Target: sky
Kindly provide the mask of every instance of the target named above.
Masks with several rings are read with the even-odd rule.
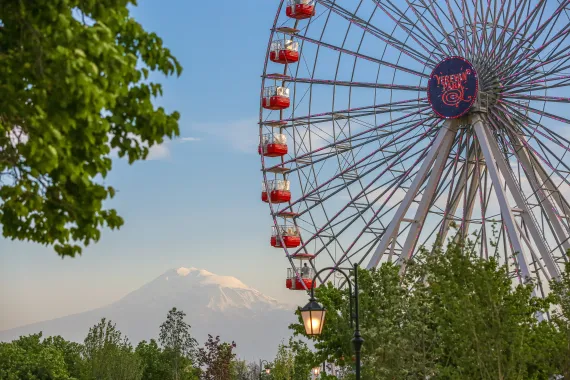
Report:
[[[0,240],[0,330],[92,309],[111,303],[172,268],[185,267],[203,268],[217,274],[234,276],[265,294],[288,303],[306,304],[305,292],[290,292],[284,286],[287,264],[283,252],[269,246],[271,220],[267,206],[260,201],[261,178],[259,157],[256,151],[258,137],[259,87],[269,33],[278,3],[274,1],[240,1],[202,2],[183,0],[141,0],[131,14],[148,30],[156,32],[185,68],[181,77],[164,80],[164,97],[157,102],[168,110],[179,110],[181,138],[153,149],[148,161],[132,165],[118,159],[106,181],[118,190],[117,196],[109,205],[116,208],[126,221],[120,231],[105,231],[99,243],[87,248],[81,257],[61,259],[51,249],[28,243]]]
[[[104,231],[100,243],[86,248],[82,257],[61,259],[51,249],[28,243],[0,240],[0,330],[101,307],[119,299],[170,269],[184,267],[196,267],[221,275],[234,276],[246,284],[283,302],[304,305],[307,299],[305,292],[291,292],[284,287],[288,264],[282,250],[269,247],[272,222],[267,205],[261,202],[261,164],[257,151],[260,83],[268,40],[279,0],[255,0],[235,1],[141,0],[131,14],[149,31],[156,32],[185,68],[180,78],[155,78],[163,82],[164,96],[156,102],[168,110],[181,112],[181,137],[153,148],[147,161],[131,165],[115,158],[113,170],[105,182],[119,190],[108,206],[116,208],[126,222],[120,231]],[[332,78],[339,72],[339,80],[369,81],[378,79],[377,67],[360,58],[357,71],[351,55],[337,60],[334,50],[321,49],[319,53],[319,65],[315,65],[315,78]],[[355,96],[356,89],[335,89],[334,109],[370,105],[371,93],[377,105],[381,103],[374,89],[361,88],[363,96]],[[321,40],[330,43],[346,40],[346,48],[356,51],[361,42],[357,28],[345,32],[345,28],[328,27]],[[292,108],[300,115],[307,111],[301,107],[310,104],[313,114],[321,110],[330,111],[330,86],[316,86],[310,100]],[[400,61],[400,55],[378,47],[377,40],[372,38],[372,43],[363,43],[361,53],[396,61],[419,71],[418,62]],[[315,46],[305,45],[296,77],[311,77],[307,63],[316,52]],[[383,67],[381,81],[415,85],[400,74],[388,75]],[[371,22],[391,31],[387,16],[377,11]],[[377,91],[392,100],[407,100],[408,92]],[[566,123],[551,123],[551,128],[569,137]],[[312,20],[315,33],[329,18],[317,16]],[[554,105],[550,112],[570,117],[563,106]],[[366,15],[374,6],[375,2],[366,2],[359,14]],[[548,95],[566,96],[563,88]],[[324,142],[310,140],[314,147],[323,146]],[[343,205],[348,200],[340,198],[333,201]]]

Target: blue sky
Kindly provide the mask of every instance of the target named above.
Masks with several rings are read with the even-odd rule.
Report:
[[[235,276],[266,294],[290,303],[305,304],[305,292],[290,292],[283,287],[287,264],[282,251],[269,247],[271,221],[267,206],[260,201],[260,161],[257,153],[260,82],[269,35],[279,0],[218,1],[142,0],[133,14],[147,30],[157,32],[184,66],[183,77],[164,80],[164,97],[157,102],[168,109],[181,111],[181,138],[153,149],[148,161],[129,166],[125,161],[116,160],[113,172],[106,180],[120,191],[111,203],[127,221],[119,232],[105,232],[100,243],[87,249],[81,258],[61,260],[52,250],[27,243],[0,241],[0,330],[15,326],[99,307],[116,300],[169,269],[183,266],[203,268],[218,274]],[[351,79],[354,61],[348,54],[340,59],[334,50],[320,49],[319,65],[315,65],[315,78],[333,78],[338,65],[339,80],[348,80],[416,85],[417,79],[384,69],[379,79],[378,68],[366,60],[359,60],[355,78]],[[346,21],[337,25],[321,12],[311,22],[314,37],[356,51],[361,41],[358,27],[348,31]],[[409,92],[380,91],[363,88],[362,92],[344,87],[335,91],[334,109],[382,104],[380,99],[405,100],[410,96]],[[311,106],[311,113],[328,112],[332,101],[330,85],[313,88],[311,101],[301,102],[309,85],[300,85],[297,89],[301,99],[294,108],[298,115],[308,112],[307,106]],[[412,69],[423,70],[423,63],[404,58],[392,49],[384,49],[376,37],[366,36],[361,53],[399,63]],[[360,16],[373,17],[370,22],[392,32],[388,17],[381,12],[372,13],[375,2],[366,2],[358,11]],[[305,45],[296,77],[312,77],[308,63],[315,60],[316,46]],[[549,121],[549,127],[568,137],[566,124]],[[549,112],[569,116],[561,105],[549,104]],[[347,200],[335,199],[328,203],[339,208]],[[397,29],[394,35],[406,41],[405,32]],[[564,96],[565,87],[548,95]],[[375,126],[380,124],[384,116],[372,118]],[[358,231],[350,231],[344,235],[351,239]],[[333,175],[324,170],[320,176]],[[331,170],[337,171],[335,160]]]
[[[117,299],[171,268],[189,266],[204,268],[218,274],[231,275],[267,294],[288,302],[303,303],[307,297],[300,292],[292,294],[283,287],[287,264],[281,251],[269,247],[270,219],[267,206],[260,201],[260,164],[256,149],[260,77],[269,33],[277,6],[276,1],[227,1],[217,2],[141,0],[133,14],[147,30],[157,32],[185,67],[182,77],[164,80],[164,97],[158,102],[168,109],[181,111],[181,136],[194,138],[198,141],[173,141],[152,151],[152,160],[131,165],[117,160],[107,181],[120,191],[112,204],[127,221],[119,232],[105,232],[99,244],[86,249],[82,257],[61,260],[52,250],[31,244],[0,240],[0,329],[6,328],[102,306]]]

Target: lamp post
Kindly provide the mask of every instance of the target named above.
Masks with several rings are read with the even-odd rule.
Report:
[[[320,367],[316,367],[312,369],[313,379],[317,379],[317,378],[320,373]]]
[[[262,378],[263,367],[262,366],[264,362],[266,365],[265,372],[268,376],[270,374],[271,370],[269,366],[269,363],[265,360],[260,360],[260,366],[259,379],[261,380]]]
[[[320,273],[328,270],[341,273],[347,280],[350,294],[349,298],[350,306],[350,326],[354,328],[354,332],[352,342],[355,354],[356,364],[356,379],[360,380],[361,364],[361,350],[364,340],[360,334],[359,313],[358,265],[358,264],[354,264],[354,293],[353,293],[350,279],[346,272],[338,268],[332,267],[322,268],[312,279],[314,284]],[[314,288],[311,288],[311,297],[308,304],[299,309],[302,317],[305,329],[307,335],[321,335],[325,320],[326,310],[324,307],[317,303],[314,297]],[[354,314],[352,305],[354,297]]]

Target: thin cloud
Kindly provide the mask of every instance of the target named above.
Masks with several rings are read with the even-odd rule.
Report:
[[[257,153],[257,147],[259,143],[258,120],[256,119],[245,119],[247,120],[242,120],[218,123],[197,124],[193,126],[194,130],[213,136],[219,141],[232,147],[233,149],[243,153]]]
[[[183,137],[179,139],[178,140],[178,141],[183,142],[194,142],[201,141],[201,138],[191,137]]]

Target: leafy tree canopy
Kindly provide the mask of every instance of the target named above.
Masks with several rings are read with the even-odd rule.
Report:
[[[222,342],[219,336],[214,337],[209,334],[203,348],[198,348],[197,361],[202,371],[201,372],[200,379],[207,380],[215,380],[230,379],[233,373],[235,376],[237,373],[234,360],[236,356],[233,350],[236,346],[235,342],[230,343]]]
[[[547,312],[554,301],[563,306],[569,297],[570,278],[567,272],[561,281],[552,285],[553,297],[545,301],[532,296],[534,283],[513,287],[513,280],[505,268],[495,258],[483,259],[469,253],[471,249],[452,243],[445,251],[437,247],[433,252],[422,251],[408,266],[403,278],[398,275],[399,268],[394,265],[386,264],[372,271],[361,270],[359,274],[361,331],[365,340],[363,348],[363,379],[547,379],[568,371],[570,339],[568,332],[568,308],[562,307],[555,319],[537,318]],[[329,284],[316,289],[317,299],[328,309],[323,335],[313,338],[319,362],[326,360],[344,368],[353,368],[353,353],[351,343],[353,331],[350,327],[348,290],[340,290]],[[291,327],[296,335],[305,335],[301,319]]]
[[[42,334],[40,333],[21,338],[10,343],[0,343],[0,379],[13,380],[37,380],[42,379],[65,380],[72,380],[67,369],[64,354],[55,346],[48,343],[44,345],[41,341]]]
[[[116,211],[104,208],[104,201],[114,196],[116,190],[102,181],[112,168],[111,150],[115,150],[120,157],[127,156],[130,163],[146,158],[150,147],[179,134],[178,112],[169,113],[153,104],[152,99],[162,94],[162,86],[149,80],[151,71],[168,75],[180,75],[182,67],[156,34],[148,32],[130,16],[128,7],[137,3],[133,0],[0,0],[0,157],[0,221],[5,238],[28,240],[52,246],[60,256],[72,256],[82,252],[82,247],[99,240],[102,227],[119,228],[124,222]]]
[[[166,321],[160,327],[159,341],[164,350],[164,355],[168,362],[170,371],[173,379],[177,380],[194,378],[195,372],[192,366],[195,358],[197,342],[191,335],[190,330],[191,326],[184,321],[186,314],[182,311],[174,307],[168,312]]]

